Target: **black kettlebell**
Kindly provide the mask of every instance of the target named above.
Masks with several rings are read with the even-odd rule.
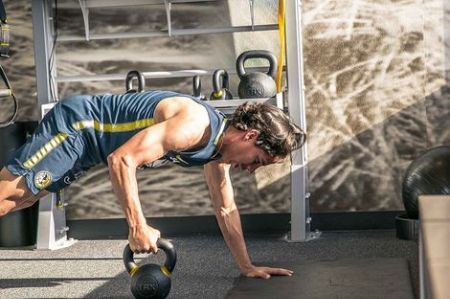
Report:
[[[233,97],[229,89],[229,78],[228,74],[225,70],[221,69],[217,69],[213,74],[213,91],[211,94],[210,99],[213,100],[225,100],[232,99]]]
[[[141,92],[144,90],[145,86],[145,79],[142,73],[136,70],[132,70],[127,73],[125,83],[126,93],[130,93]],[[137,78],[138,84],[138,89],[133,89],[132,82],[134,78]]]
[[[131,291],[135,298],[139,299],[150,298],[166,298],[170,291],[171,285],[171,281],[170,277],[176,263],[177,257],[175,249],[171,242],[165,239],[159,238],[156,245],[166,253],[166,259],[164,265],[162,266],[155,264],[145,264],[139,267],[134,260],[134,254],[128,244],[125,248],[123,254],[123,259],[125,267],[131,277]]]
[[[204,101],[205,100],[207,100],[205,96],[201,93],[201,87],[202,89],[201,83],[201,79],[199,75],[195,75],[193,78],[193,96],[197,97]]]
[[[269,51],[263,50],[250,50],[240,54],[236,62],[237,73],[240,78],[240,82],[238,88],[238,93],[240,98],[266,98],[275,96],[277,92],[276,84],[274,80],[277,68],[277,59],[274,54]],[[247,59],[261,58],[269,61],[269,69],[267,73],[257,72],[247,73],[244,64]]]

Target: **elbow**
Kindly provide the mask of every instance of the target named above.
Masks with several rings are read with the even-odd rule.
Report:
[[[135,162],[133,158],[129,155],[125,154],[125,155],[114,153],[112,153],[108,155],[107,159],[108,167],[111,169],[115,169],[123,167],[132,167],[136,168],[137,167]]]
[[[111,168],[112,168],[119,164],[120,159],[119,155],[115,154],[116,153],[112,153],[108,155],[107,158],[108,167]]]

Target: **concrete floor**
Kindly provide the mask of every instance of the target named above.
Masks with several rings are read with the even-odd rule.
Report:
[[[126,240],[82,240],[67,248],[55,251],[38,251],[30,249],[1,249],[0,268],[0,298],[131,298],[128,275],[124,269],[122,261],[122,250],[126,244]],[[304,261],[319,261],[354,258],[395,257],[405,258],[409,264],[412,284],[417,297],[418,280],[417,243],[395,239],[395,231],[360,231],[356,232],[324,232],[320,239],[304,243],[289,243],[283,240],[281,236],[247,236],[248,250],[254,262],[271,264]],[[222,238],[215,235],[197,235],[191,236],[176,237],[172,239],[178,254],[178,262],[172,277],[172,288],[169,298],[224,298],[240,275]],[[147,260],[163,262],[164,254],[159,254],[155,257],[141,256],[143,262]]]

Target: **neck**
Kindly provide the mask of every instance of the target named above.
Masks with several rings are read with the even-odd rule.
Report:
[[[227,155],[228,149],[233,147],[239,140],[239,136],[243,131],[237,129],[232,126],[229,126],[224,132],[218,144],[217,149],[217,153],[221,155],[223,161],[223,158],[228,159]]]
[[[216,150],[212,157],[213,158],[219,155],[222,155],[223,148],[226,132],[225,130],[220,137],[216,146]]]

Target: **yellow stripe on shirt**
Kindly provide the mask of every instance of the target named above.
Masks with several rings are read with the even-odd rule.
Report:
[[[67,139],[68,135],[69,134],[63,133],[59,133],[48,142],[42,147],[32,156],[26,161],[25,161],[23,165],[26,169],[30,169],[33,167],[49,154],[50,152],[65,140]]]
[[[143,128],[154,125],[154,118],[149,118],[147,119],[143,119],[132,122],[120,123],[116,124],[106,123],[101,123],[96,120],[84,120],[76,122],[72,125],[75,130],[80,130],[88,128],[92,128],[96,131],[109,133],[116,132],[125,132]]]

